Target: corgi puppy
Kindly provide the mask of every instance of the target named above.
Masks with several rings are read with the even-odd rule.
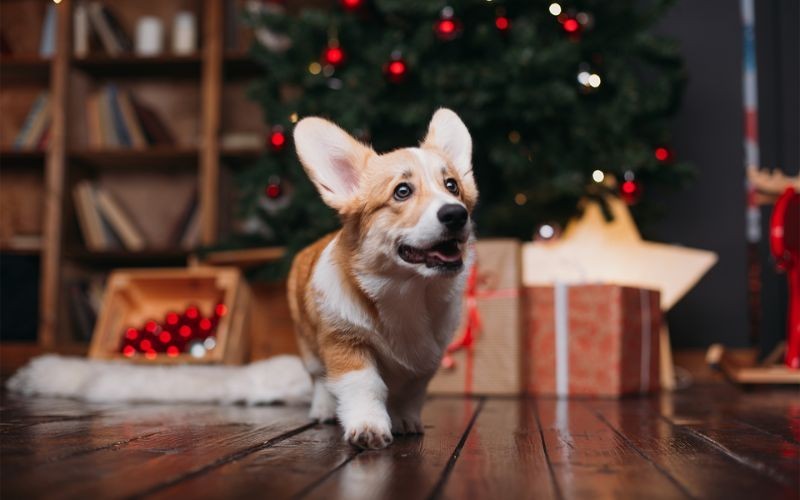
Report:
[[[429,381],[435,373],[461,317],[461,305],[468,267],[474,258],[469,243],[473,237],[472,213],[478,194],[471,166],[472,142],[466,126],[454,112],[442,108],[434,114],[422,145],[379,154],[327,120],[313,117],[303,119],[294,128],[294,140],[301,163],[326,204],[338,211],[343,227],[304,249],[294,259],[288,279],[288,298],[303,362],[314,380],[310,418],[329,422],[337,418],[344,430],[344,438],[353,445],[369,449],[381,449],[393,442],[392,434],[423,433],[420,414]]]

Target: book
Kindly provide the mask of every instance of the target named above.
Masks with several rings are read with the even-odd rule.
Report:
[[[90,40],[90,32],[89,15],[87,7],[84,2],[80,2],[75,5],[73,12],[73,45],[74,55],[78,57],[84,57],[89,54]]]
[[[108,249],[110,245],[103,227],[103,222],[94,200],[93,185],[88,181],[78,181],[73,188],[73,197],[78,221],[85,244],[88,250],[93,251],[102,251]]]
[[[100,98],[98,93],[93,93],[88,96],[86,103],[87,128],[88,142],[89,146],[95,148],[100,148],[104,146],[103,134],[102,129],[99,102]]]
[[[24,121],[22,126],[15,139],[13,145],[13,149],[21,149],[34,147],[38,144],[49,120],[49,94],[43,91],[36,99],[32,105]]]
[[[107,24],[111,30],[113,36],[117,44],[121,49],[122,53],[129,53],[133,51],[134,45],[132,40],[124,30],[119,20],[108,6],[101,4],[101,13]]]
[[[130,135],[124,121],[119,104],[117,87],[114,85],[108,85],[105,90],[110,111],[111,120],[120,146],[129,147],[132,145]]]
[[[130,145],[136,148],[143,148],[147,147],[148,143],[141,125],[137,117],[130,92],[125,91],[117,92],[117,104],[121,112],[122,120],[129,135]]]
[[[155,112],[150,108],[142,104],[137,100],[132,100],[133,105],[138,119],[141,124],[148,141],[149,145],[175,145],[174,137]]]
[[[55,36],[57,12],[55,4],[49,2],[46,12],[41,34],[39,50],[39,55],[44,58],[48,58],[53,56],[55,52]]]
[[[39,111],[36,116],[30,129],[24,139],[22,146],[25,149],[37,149],[40,145],[44,136],[49,128],[50,118],[50,104],[49,97],[46,96],[45,103],[43,107]]]
[[[116,38],[112,28],[108,23],[107,18],[104,14],[105,7],[100,2],[93,2],[88,5],[88,11],[90,23],[98,37],[104,49],[108,55],[115,57],[124,53],[123,48]]]
[[[103,145],[107,147],[118,147],[121,143],[117,135],[112,114],[111,104],[109,100],[109,94],[104,89],[99,92],[98,100],[98,104],[100,123],[100,128]]]
[[[98,187],[95,190],[95,196],[98,209],[101,215],[122,243],[123,247],[128,250],[135,251],[143,250],[146,246],[146,242],[143,235],[136,227],[117,201],[106,191]]]

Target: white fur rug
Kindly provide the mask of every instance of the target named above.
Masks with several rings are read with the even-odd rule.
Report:
[[[278,356],[243,366],[150,366],[53,355],[45,355],[33,359],[9,379],[6,386],[9,390],[23,394],[71,398],[95,402],[180,402],[231,404],[235,403],[262,404],[281,402],[289,404],[307,403],[310,399],[311,389],[310,378],[297,356]]]

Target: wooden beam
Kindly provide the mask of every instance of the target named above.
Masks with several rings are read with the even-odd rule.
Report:
[[[205,5],[202,87],[202,129],[200,151],[200,162],[199,195],[201,215],[202,238],[203,244],[213,244],[218,238],[218,209],[219,151],[220,153],[219,136],[221,120],[221,103],[223,48],[223,20],[224,12],[222,0],[208,0]]]
[[[57,12],[56,49],[52,62],[50,88],[50,97],[52,112],[49,148],[46,159],[43,234],[44,245],[42,251],[40,292],[39,344],[46,349],[53,349],[57,343],[57,333],[59,302],[61,245],[63,221],[62,217],[64,184],[66,167],[66,118],[68,102],[69,81],[69,63],[72,46],[71,22],[72,12],[72,0],[64,0],[56,6]]]

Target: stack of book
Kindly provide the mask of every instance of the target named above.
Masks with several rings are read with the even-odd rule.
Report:
[[[175,145],[175,139],[163,122],[153,110],[137,101],[130,92],[118,89],[114,84],[103,87],[89,97],[86,104],[87,108],[88,133],[89,145],[96,148],[111,147],[125,147],[142,148],[154,145]]]
[[[74,38],[73,42],[75,54],[80,57],[86,56],[89,52],[90,40],[93,33],[107,54],[114,57],[131,53],[133,49],[133,43],[130,37],[124,30],[118,19],[108,7],[98,2],[80,2],[75,7],[73,13]]]
[[[152,242],[148,242],[143,233],[137,226],[132,217],[108,191],[87,180],[77,182],[73,189],[73,196],[78,222],[86,247],[91,251],[106,251],[116,249],[123,249],[131,251],[141,251],[152,246]],[[188,250],[198,246],[200,234],[199,214],[196,197],[191,200],[179,222],[175,227],[169,242],[157,242],[161,245]]]
[[[13,144],[13,148],[18,150],[29,149],[45,149],[49,140],[51,115],[51,106],[49,94],[43,91],[34,102]]]

